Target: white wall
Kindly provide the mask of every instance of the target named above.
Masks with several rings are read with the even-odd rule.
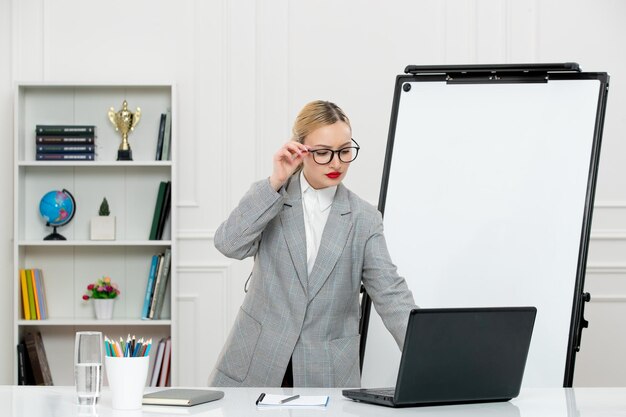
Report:
[[[12,199],[13,169],[12,161],[13,147],[12,125],[13,121],[12,72],[12,39],[11,35],[12,25],[12,6],[10,1],[0,0],[0,142],[3,150],[0,154],[0,192],[7,198],[0,211],[0,276],[1,284],[5,291],[0,291],[0,340],[6,340],[0,346],[0,384],[7,384],[13,376],[13,347],[11,341],[13,340],[12,325],[13,312],[12,307],[12,298],[13,257],[12,253],[13,209]]]
[[[213,233],[252,181],[270,173],[272,152],[289,138],[292,119],[306,101],[321,98],[337,101],[351,117],[355,136],[363,148],[346,184],[373,204],[377,202],[395,76],[408,64],[502,63],[578,61],[586,71],[610,71],[612,78],[597,195],[587,285],[594,299],[586,309],[592,327],[585,332],[575,378],[576,385],[626,385],[626,318],[626,145],[622,139],[626,121],[626,55],[624,51],[626,4],[620,0],[443,0],[386,2],[370,0],[318,1],[192,0],[80,1],[76,0],[0,0],[0,132],[6,148],[11,141],[13,81],[125,82],[171,80],[179,86],[179,219],[178,300],[181,320],[179,365],[182,385],[204,385],[243,296],[243,285],[251,263],[231,261],[220,256],[212,246]],[[10,207],[0,215],[0,273],[8,287],[13,284]],[[0,338],[11,340],[11,291],[0,292]],[[0,344],[0,383],[11,383],[13,345]],[[12,186],[10,152],[0,153],[0,190],[9,193]]]

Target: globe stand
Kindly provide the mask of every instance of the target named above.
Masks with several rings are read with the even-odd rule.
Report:
[[[67,240],[66,238],[57,232],[57,226],[52,226],[53,228],[53,232],[44,238],[45,241],[52,240]],[[49,223],[48,226],[50,226]]]

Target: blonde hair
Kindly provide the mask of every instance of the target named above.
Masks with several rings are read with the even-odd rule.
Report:
[[[331,125],[339,121],[346,123],[351,130],[351,127],[349,119],[340,107],[333,103],[328,101],[316,100],[305,105],[296,118],[292,131],[293,135],[292,140],[303,143],[306,136],[315,130],[326,125]]]

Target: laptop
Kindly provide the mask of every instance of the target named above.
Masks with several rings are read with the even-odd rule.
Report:
[[[383,389],[346,389],[341,392],[346,397],[358,401],[394,407],[419,406],[502,401],[508,401],[519,394],[531,339],[536,313],[536,307],[489,307],[485,308],[453,308],[413,309],[410,314],[395,388]]]

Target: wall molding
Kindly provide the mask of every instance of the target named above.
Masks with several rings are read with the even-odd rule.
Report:
[[[213,263],[197,263],[179,264],[176,269],[180,273],[190,273],[207,272],[212,273],[219,272],[224,274],[224,275],[228,274],[231,264],[225,263],[211,262]]]
[[[622,296],[606,295],[596,295],[592,294],[591,296],[590,303],[626,303],[626,295]]]
[[[604,264],[593,264],[587,265],[586,270],[587,274],[594,274],[598,275],[609,274],[622,274],[626,275],[626,264],[617,264],[608,263]]]
[[[594,204],[594,208],[597,209],[626,209],[626,201],[618,200],[607,200],[603,201],[596,201]]]
[[[591,241],[598,240],[626,240],[626,229],[599,229],[595,230],[591,229],[590,239]]]
[[[177,240],[214,240],[215,232],[217,232],[213,229],[185,229],[177,231]]]

